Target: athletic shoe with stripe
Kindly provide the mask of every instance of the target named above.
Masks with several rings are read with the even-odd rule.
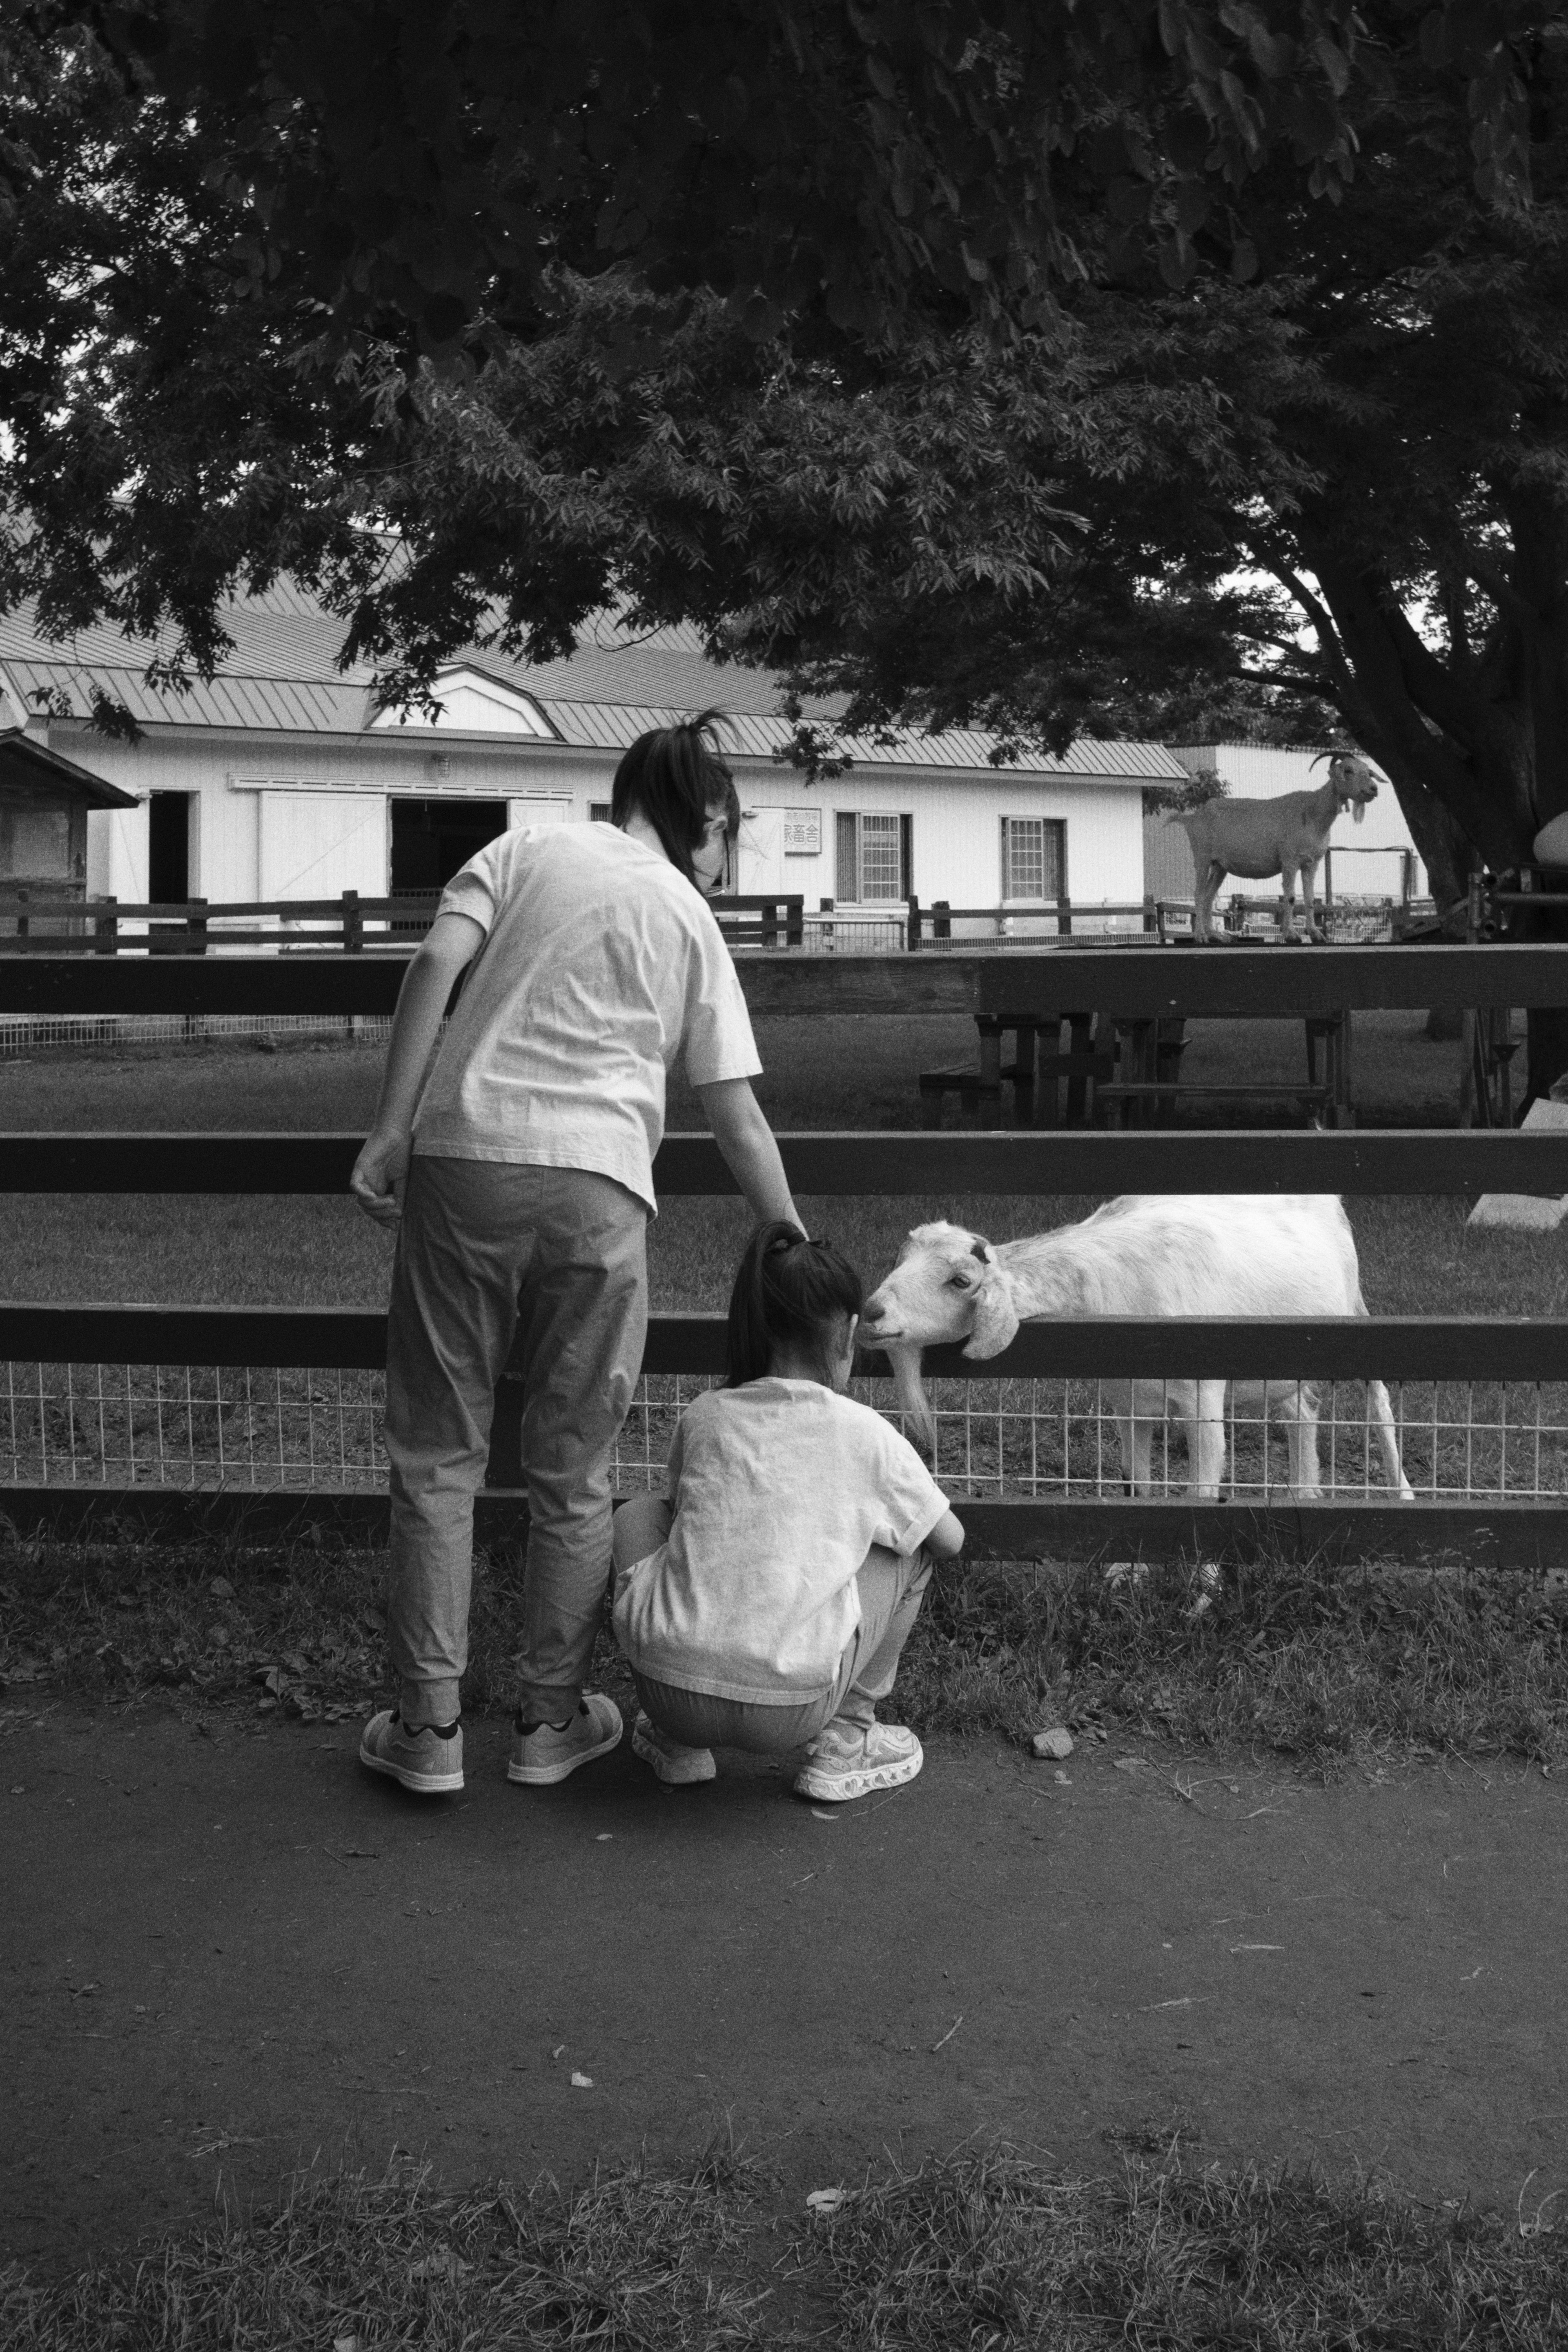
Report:
[[[874,1721],[865,1727],[838,1721],[830,1724],[808,1744],[807,1761],[793,1782],[795,1794],[823,1802],[848,1801],[877,1790],[896,1788],[918,1776],[923,1765],[923,1751],[917,1737],[906,1727]]]

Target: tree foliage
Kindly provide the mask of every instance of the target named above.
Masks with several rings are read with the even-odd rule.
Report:
[[[221,657],[223,597],[286,572],[326,597],[398,700],[427,690],[440,659],[474,640],[548,655],[606,601],[644,620],[696,619],[717,652],[787,671],[801,693],[846,697],[850,726],[968,721],[1055,746],[1085,729],[1208,732],[1216,710],[1320,736],[1337,718],[1394,776],[1432,871],[1452,889],[1473,849],[1507,864],[1568,800],[1564,32],[1542,0],[225,0],[35,1],[1,27],[0,236],[8,300],[0,325],[0,604],[30,593],[59,634],[105,617],[157,640],[169,677]]]
[[[1346,96],[1382,70],[1344,0],[118,0],[86,14],[131,80],[194,116],[224,120],[224,185],[246,220],[234,258],[258,286],[289,272],[343,333],[384,332],[389,316],[416,322],[426,348],[447,349],[479,320],[526,330],[550,303],[554,266],[585,276],[629,264],[655,291],[701,285],[726,295],[759,339],[813,311],[875,342],[895,334],[911,298],[933,284],[994,319],[1038,320],[1053,278],[1076,272],[1081,215],[1107,199],[1123,236],[1152,247],[1173,278],[1193,268],[1192,240],[1277,148],[1293,154],[1317,191],[1337,191],[1355,168]]]

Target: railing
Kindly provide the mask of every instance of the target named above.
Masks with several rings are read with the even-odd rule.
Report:
[[[1332,1322],[1071,1322],[1026,1327],[1006,1354],[984,1363],[934,1349],[927,1365],[937,1417],[936,1468],[960,1504],[978,1555],[1028,1556],[1068,1542],[1213,1543],[1267,1526],[1275,1540],[1379,1545],[1417,1558],[1451,1544],[1475,1556],[1538,1565],[1568,1553],[1568,1413],[1560,1380],[1568,1360],[1563,1322],[1348,1318]],[[105,1508],[169,1530],[235,1515],[259,1530],[301,1510],[375,1535],[385,1517],[378,1431],[385,1328],[380,1316],[246,1307],[151,1308],[16,1304],[0,1308],[10,1479],[0,1506],[19,1526],[79,1527]],[[838,1135],[782,1137],[786,1169],[796,1193],[1048,1194],[1107,1191],[1568,1192],[1568,1135],[1422,1133]],[[1278,1443],[1258,1413],[1231,1411],[1232,1504],[1111,1501],[1121,1475],[1107,1381],[1192,1377],[1325,1384],[1330,1500],[1303,1501],[1284,1491]],[[0,1138],[0,1190],[26,1191],[342,1193],[360,1139],[353,1135],[89,1135]],[[654,1477],[682,1402],[715,1374],[722,1340],[717,1317],[656,1317],[617,1471],[624,1489]],[[501,1384],[481,1532],[495,1538],[520,1529],[519,1388]],[[1363,1396],[1340,1391],[1371,1377],[1395,1383],[1401,1444],[1424,1500],[1400,1506],[1382,1485]],[[710,1137],[668,1137],[655,1170],[660,1192],[712,1195],[734,1190]],[[890,1411],[883,1364],[871,1362],[862,1394]],[[1156,1483],[1179,1486],[1185,1466],[1165,1452]]]
[[[204,956],[213,950],[249,953],[261,947],[295,951],[338,948],[350,954],[392,950],[405,954],[432,922],[439,894],[434,891],[370,898],[347,889],[335,898],[224,902],[195,898],[174,902],[125,902],[112,896],[91,899],[59,898],[40,890],[0,891],[0,953]]]
[[[219,902],[198,898],[176,902],[134,902],[53,892],[42,887],[0,890],[0,953],[205,955],[209,950],[252,951],[258,948],[405,951],[428,928],[440,895],[435,891],[369,898],[349,889],[333,898]],[[1164,936],[1190,919],[1190,903],[1157,899],[1076,906],[1069,898],[985,908],[952,908],[944,900],[924,908],[917,898],[891,904],[885,914],[863,907],[843,912],[828,900],[809,919],[800,893],[728,894],[710,901],[721,927],[734,946],[834,950],[852,940],[861,950],[893,951],[990,944],[1038,946],[1086,936]],[[984,926],[978,936],[962,928]]]
[[[1568,1333],[1560,1322],[1350,1319],[1317,1324],[1069,1323],[1027,1327],[1008,1354],[984,1363],[932,1356],[940,1472],[962,1504],[977,1551],[1027,1557],[1071,1543],[1214,1543],[1266,1525],[1273,1540],[1385,1546],[1419,1559],[1453,1544],[1476,1556],[1538,1563],[1568,1552]],[[18,1526],[84,1526],[93,1512],[185,1528],[227,1514],[259,1527],[301,1510],[373,1533],[384,1523],[378,1439],[381,1318],[243,1309],[16,1307],[0,1311],[11,1476],[0,1507]],[[780,1139],[797,1195],[970,1196],[1158,1192],[1568,1192],[1568,1135],[1494,1131],[826,1134]],[[1079,952],[1010,959],[1004,972],[985,957],[743,958],[740,969],[752,1010],[815,1013],[1057,1003],[1064,969],[1111,1010],[1167,1003],[1179,971],[1183,1009],[1296,1009],[1315,1003],[1568,1003],[1568,947],[1324,948],[1314,954]],[[1106,1381],[1190,1376],[1324,1383],[1330,1500],[1302,1501],[1282,1491],[1279,1442],[1257,1418],[1232,1412],[1232,1504],[1111,1500],[1121,1470]],[[120,1010],[385,1013],[400,976],[390,958],[311,954],[292,957],[0,959],[0,1014]],[[0,1136],[0,1191],[342,1193],[357,1136],[221,1134]],[[624,1485],[652,1476],[684,1394],[713,1375],[718,1328],[710,1317],[656,1319],[620,1465]],[[482,1528],[498,1537],[520,1529],[517,1389],[502,1382]],[[1417,1503],[1393,1501],[1367,1442],[1366,1378],[1392,1381]],[[734,1190],[710,1137],[670,1136],[655,1171],[661,1192],[712,1195]],[[877,1367],[862,1393],[892,1409]],[[1176,1486],[1184,1473],[1179,1449],[1157,1476]]]
[[[944,898],[925,906],[913,895],[907,901],[904,944],[909,952],[1026,946],[1036,950],[1090,936],[1100,946],[1121,936],[1146,944],[1153,937],[1164,941],[1167,916],[1174,918],[1175,903],[1147,896],[1137,901],[1076,903],[1066,895],[1035,901],[1014,901],[990,907],[953,907]],[[1191,902],[1183,902],[1190,922]]]

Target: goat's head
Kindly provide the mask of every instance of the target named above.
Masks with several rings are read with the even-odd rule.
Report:
[[[862,1344],[885,1348],[892,1363],[900,1407],[916,1423],[928,1444],[934,1443],[934,1423],[920,1380],[921,1351],[926,1346],[963,1340],[966,1356],[984,1360],[1002,1352],[1015,1337],[1019,1324],[1011,1281],[988,1241],[952,1223],[938,1221],[911,1230],[892,1271],[865,1302],[858,1336]]]
[[[1358,754],[1336,753],[1329,756],[1329,778],[1339,807],[1352,806],[1355,824],[1363,823],[1366,805],[1377,796],[1378,786],[1369,763]]]

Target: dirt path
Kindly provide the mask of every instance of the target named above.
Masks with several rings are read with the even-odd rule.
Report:
[[[197,1730],[172,1717],[28,1720],[0,1721],[0,2252],[54,2269],[206,2208],[218,2176],[249,2198],[311,2158],[380,2167],[395,2144],[427,2151],[446,2177],[580,2175],[595,2157],[690,2152],[720,2116],[778,2166],[783,2197],[857,2175],[886,2149],[948,2148],[967,2133],[1004,2136],[1062,2167],[1103,2168],[1108,2136],[1185,2122],[1213,2161],[1314,2158],[1327,2169],[1377,2168],[1410,2193],[1514,2202],[1568,2186],[1568,2046],[1560,2029],[1568,1919],[1564,1790],[1535,1771],[1465,1772],[1317,1790],[1272,1773],[1171,1759],[1118,1769],[1115,1748],[1071,1759],[1068,1785],[1010,1752],[936,1747],[910,1789],[821,1819],[769,1767],[726,1758],[713,1787],[662,1793],[626,1748],[553,1792],[508,1788],[501,1725],[470,1729],[468,1794],[449,1807],[411,1800],[358,1769],[354,1727]]]

